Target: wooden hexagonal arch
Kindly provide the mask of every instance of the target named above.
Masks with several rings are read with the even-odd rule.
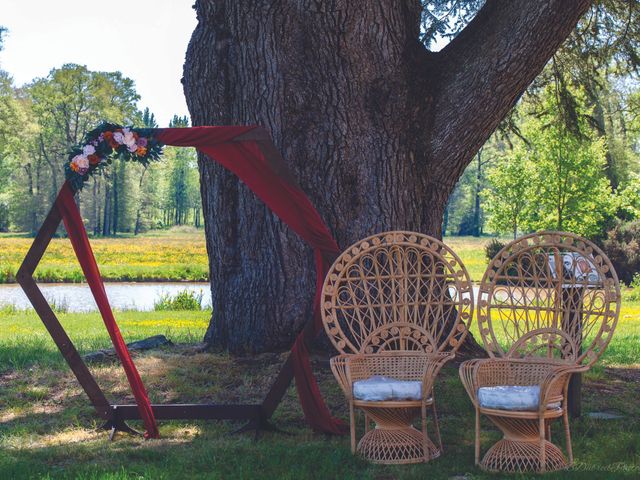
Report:
[[[111,438],[117,430],[132,431],[126,424],[126,420],[143,418],[149,428],[144,407],[155,428],[155,419],[244,419],[250,421],[242,430],[251,429],[272,428],[268,422],[294,377],[306,418],[313,429],[329,433],[342,433],[341,423],[331,416],[322,398],[310,368],[307,345],[322,329],[319,308],[319,286],[315,296],[313,316],[298,335],[291,352],[261,404],[150,404],[144,391],[145,406],[136,395],[137,405],[119,405],[111,404],[87,367],[33,278],[34,272],[62,220],[69,226],[70,222],[68,210],[76,211],[71,184],[67,181],[42,225],[17,274],[17,279],[52,338],[100,417],[105,420],[105,427],[111,429]],[[298,185],[266,131],[260,127],[202,127],[159,129],[146,129],[164,144],[178,146],[191,146],[234,173],[282,220],[314,249],[318,286],[339,250],[338,246],[318,213]],[[72,232],[79,229],[85,237],[88,254],[94,258],[79,213],[78,220],[71,224],[70,236],[86,277],[88,270],[74,242]],[[114,320],[109,332],[121,360],[121,347],[129,354],[120,336],[118,344],[114,339],[114,330],[120,335]],[[97,266],[93,260],[99,288],[104,290]],[[125,362],[122,362],[135,395],[135,387]],[[97,288],[90,284],[95,299]],[[105,312],[100,310],[108,329]],[[136,377],[137,371],[132,365]]]

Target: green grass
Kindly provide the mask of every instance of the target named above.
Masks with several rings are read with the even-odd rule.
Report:
[[[491,241],[493,237],[454,236],[456,237],[445,237],[444,242],[453,249],[455,253],[459,256],[467,269],[473,282],[480,282],[488,264],[484,249],[485,245]]]
[[[166,294],[162,294],[159,299],[154,304],[154,311],[195,310],[199,311],[203,309],[202,305],[203,295],[202,291],[198,292],[183,290],[174,295]]]
[[[27,368],[33,365],[45,366],[49,368],[63,368],[64,362],[54,343],[34,310],[18,311],[7,309],[0,311],[0,374],[4,371]],[[151,312],[123,311],[114,313],[125,341],[130,342],[158,334],[163,334],[176,343],[195,342],[201,341],[209,321],[210,312],[202,311],[163,311]],[[88,352],[110,347],[111,343],[99,313],[65,313],[58,316],[67,333],[81,354]]]
[[[570,471],[547,475],[511,477],[484,473],[473,465],[473,410],[453,366],[444,369],[436,388],[445,451],[444,456],[428,464],[405,466],[375,466],[351,455],[348,438],[329,438],[309,432],[293,385],[275,414],[272,421],[290,435],[268,433],[256,442],[252,435],[232,435],[242,422],[160,421],[161,440],[146,441],[125,434],[110,443],[87,399],[36,315],[32,311],[0,310],[0,479],[126,479],[241,478],[384,479],[463,478],[640,479],[640,302],[625,298],[617,330],[600,363],[584,377],[583,411],[614,411],[625,416],[623,420],[601,421],[584,416],[571,422],[576,467]],[[115,312],[126,342],[162,333],[179,346],[134,355],[135,360],[153,402],[191,402],[248,403],[260,402],[277,374],[286,354],[269,354],[241,357],[202,352],[193,344],[202,340],[210,317],[207,311]],[[184,261],[206,273],[207,263],[203,240],[198,233],[188,232],[155,232],[140,239],[96,240],[96,252],[108,279],[117,280],[119,275],[170,275],[170,266]],[[111,346],[99,314],[59,314],[62,324],[81,353]],[[124,373],[115,361],[89,366],[111,402],[132,403]],[[463,259],[475,281],[480,279],[487,263],[482,246],[489,240],[464,237],[445,239]],[[312,364],[329,409],[344,420],[349,416],[342,396],[324,358]],[[63,279],[70,271],[67,240],[56,240],[58,249],[44,265]],[[497,430],[483,421],[483,451],[500,436]],[[0,265],[6,265],[2,242],[24,240],[27,249],[31,240],[0,237]],[[554,425],[553,436],[561,438],[560,425]]]
[[[155,231],[136,237],[130,236],[114,238],[98,238],[90,240],[103,277],[106,281],[206,281],[208,277],[208,262],[203,231],[190,228],[178,228],[165,231]],[[52,240],[34,275],[37,281],[46,282],[82,282],[84,277],[68,238],[59,238]],[[15,282],[15,275],[33,241],[32,238],[0,236],[0,283]]]
[[[326,438],[308,431],[293,385],[273,417],[274,423],[290,435],[268,433],[256,442],[251,435],[231,434],[242,422],[160,421],[161,440],[148,441],[120,434],[114,442],[109,442],[85,396],[33,312],[0,312],[0,479],[38,478],[67,479],[283,478],[446,479],[457,475],[475,479],[511,478],[483,473],[473,465],[473,410],[454,367],[446,367],[438,381],[436,393],[445,447],[445,456],[430,463],[410,466],[375,466],[351,455],[347,438]],[[623,420],[601,421],[584,417],[571,421],[576,467],[570,471],[543,476],[552,479],[583,479],[638,478],[640,474],[640,404],[638,400],[640,313],[639,302],[626,302],[616,334],[599,367],[584,377],[584,411],[614,411],[625,416]],[[251,403],[261,401],[287,354],[268,354],[240,357],[202,352],[188,344],[135,355],[136,363],[154,402],[196,402]],[[126,341],[162,333],[176,343],[200,341],[208,323],[208,312],[187,311],[181,312],[115,312]],[[109,346],[109,341],[98,314],[61,314],[60,319],[81,352]],[[123,372],[115,361],[89,366],[111,401],[128,403],[132,401]],[[345,420],[348,416],[343,397],[324,359],[312,364],[330,411]],[[483,452],[500,434],[487,423],[483,423]],[[560,425],[553,425],[555,438],[561,438]],[[514,478],[541,478],[532,476],[520,476]]]

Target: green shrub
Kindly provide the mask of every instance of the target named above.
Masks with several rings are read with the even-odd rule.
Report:
[[[162,294],[159,300],[154,303],[154,310],[157,311],[182,310],[203,310],[202,303],[203,295],[202,291],[196,292],[188,290],[184,290],[173,296],[168,294]]]
[[[602,243],[602,248],[611,261],[615,269],[620,280],[629,285],[630,285],[640,270],[640,220],[636,220],[629,222],[622,222],[617,225],[607,233],[607,237]]]
[[[49,299],[49,304],[51,308],[54,312],[58,314],[65,313],[69,313],[69,303],[67,297],[59,298],[54,298]]]
[[[497,239],[493,239],[486,244],[484,249],[486,258],[490,261],[498,254],[498,252],[507,244]]]
[[[630,290],[624,293],[624,300],[629,301],[640,301],[640,273],[636,273],[633,278],[630,284]]]

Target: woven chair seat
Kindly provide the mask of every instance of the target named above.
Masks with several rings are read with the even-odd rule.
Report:
[[[375,375],[367,379],[354,382],[353,387],[353,394],[355,399],[363,401],[377,402],[388,401],[417,400],[421,400],[422,396],[422,381],[416,381],[400,380],[386,376]]]
[[[478,401],[481,408],[485,408],[501,410],[522,411],[535,411],[539,409],[540,393],[540,387],[537,385],[524,386],[516,385],[499,385],[501,386],[483,387],[479,388],[477,394]],[[561,402],[554,402],[547,405],[547,409],[556,409],[561,407]]]

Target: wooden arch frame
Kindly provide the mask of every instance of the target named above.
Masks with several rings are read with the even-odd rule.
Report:
[[[88,397],[97,414],[105,421],[103,428],[111,431],[108,438],[112,439],[117,431],[138,433],[126,424],[126,420],[138,420],[142,418],[137,404],[114,404],[110,402],[83,360],[33,277],[35,271],[63,219],[63,215],[59,207],[54,202],[16,274],[16,278],[65,360]],[[248,420],[247,424],[236,432],[255,430],[256,437],[261,430],[278,430],[269,421],[285,394],[294,377],[294,353],[290,352],[262,402],[258,404],[151,404],[155,418],[160,420],[177,419]],[[290,183],[299,188],[280,153],[264,128],[258,127],[232,139],[231,142],[255,141],[257,145],[271,169]],[[308,346],[317,335],[313,315],[305,324],[301,333],[304,343]],[[329,262],[329,252],[322,252]]]

